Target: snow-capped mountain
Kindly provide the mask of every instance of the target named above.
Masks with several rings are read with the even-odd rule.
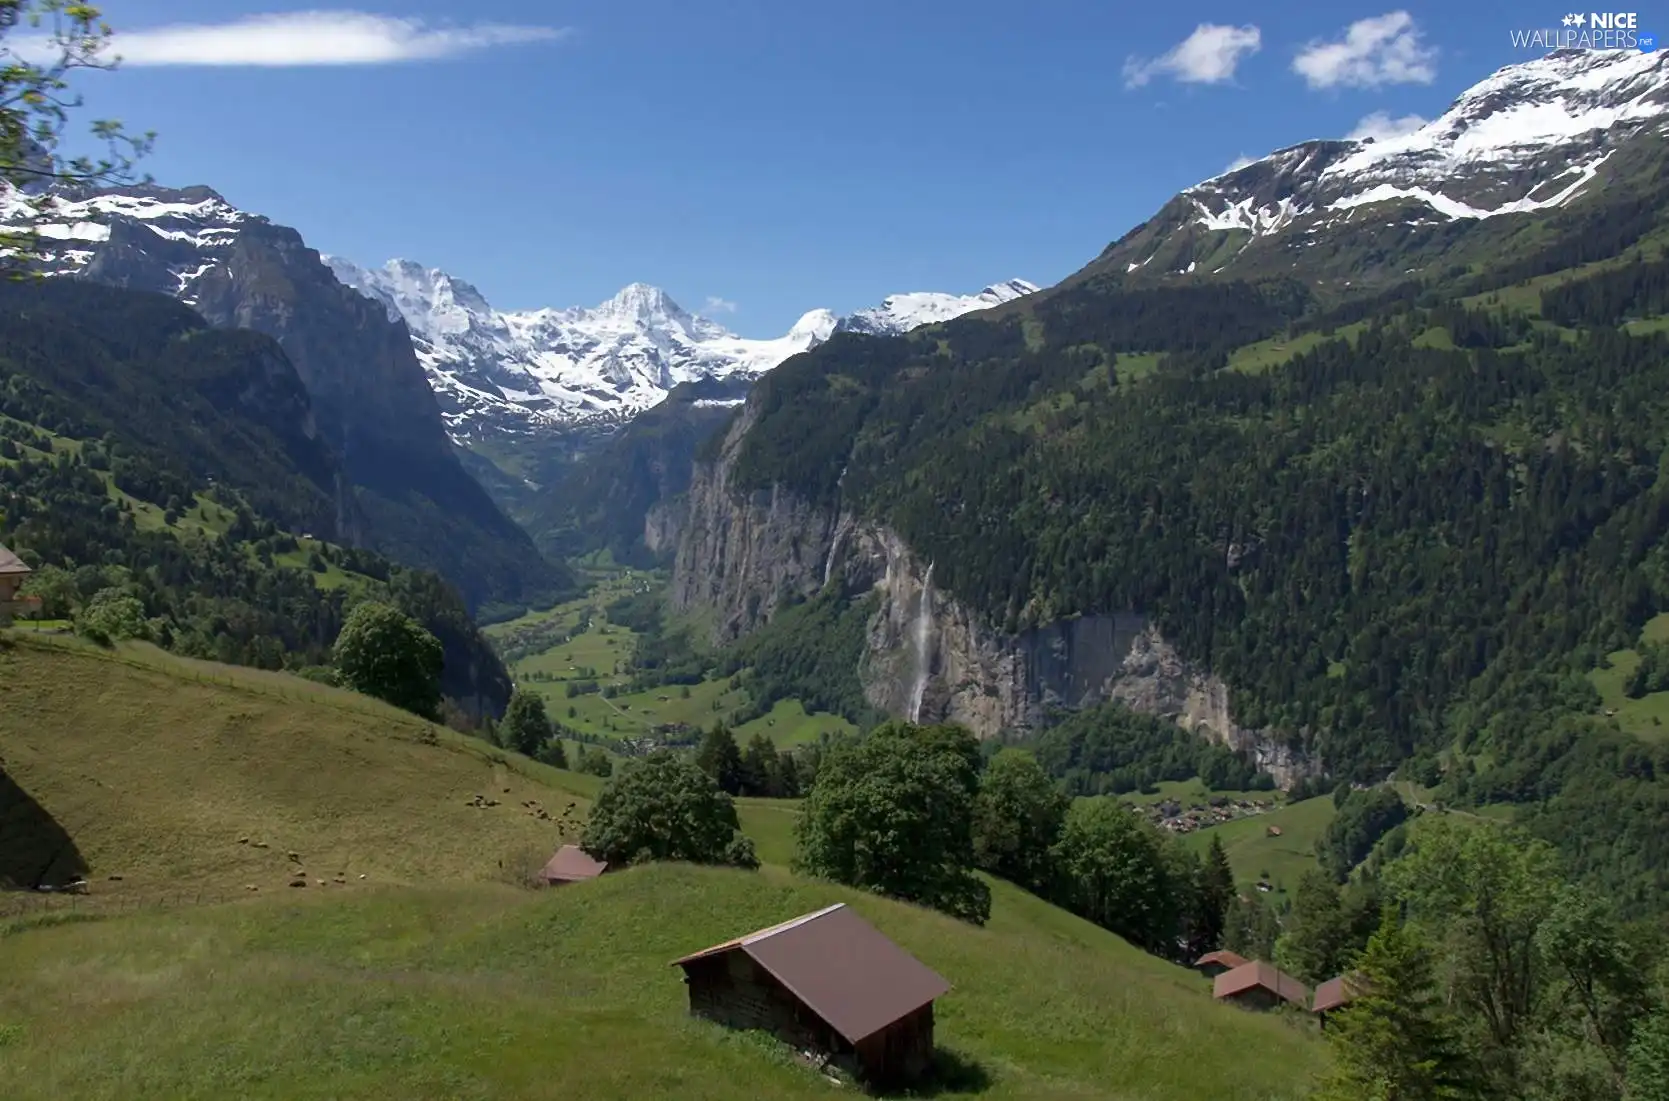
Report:
[[[542,427],[618,422],[659,403],[676,384],[703,379],[749,382],[790,357],[822,342],[838,329],[890,335],[1006,302],[1038,288],[1015,279],[969,296],[923,293],[890,296],[878,307],[842,319],[825,309],[809,310],[781,338],[741,338],[713,320],[684,310],[661,289],[635,282],[598,307],[499,311],[474,286],[441,270],[398,259],[370,270],[339,257],[324,257],[339,281],[384,304],[391,317],[405,320],[456,439],[464,441],[484,432],[536,432]]]
[[[1278,251],[1290,268],[1295,251],[1361,228],[1410,230],[1557,209],[1600,189],[1618,151],[1642,135],[1662,135],[1669,127],[1669,55],[1663,52],[1564,50],[1499,70],[1458,97],[1444,114],[1410,133],[1383,140],[1318,140],[1284,149],[1184,190],[1153,218],[1110,247],[1099,268],[1141,279],[1236,272],[1270,262]]]
[[[973,295],[960,296],[934,292],[920,292],[887,296],[879,306],[860,310],[840,320],[837,330],[884,335],[895,335],[920,326],[943,322],[964,314],[997,306],[1038,291],[1037,286],[1025,280],[1015,279],[992,285]]]

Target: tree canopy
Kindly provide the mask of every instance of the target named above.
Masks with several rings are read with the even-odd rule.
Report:
[[[960,728],[893,723],[881,725],[858,743],[836,747],[822,762],[798,823],[797,870],[935,908],[981,924],[989,917],[990,889],[974,875],[973,817],[978,785],[979,750],[971,734]]]
[[[727,864],[747,868],[759,866],[751,840],[741,833],[733,801],[700,767],[665,749],[625,765],[604,787],[593,806],[580,844],[594,858],[618,865],[654,861],[680,861],[705,864]]]
[[[440,686],[445,654],[437,638],[392,605],[369,601],[354,607],[343,626],[334,648],[335,667],[344,685],[424,717],[436,717],[441,696]]]

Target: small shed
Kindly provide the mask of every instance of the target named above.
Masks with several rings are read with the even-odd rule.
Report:
[[[1325,1029],[1327,1015],[1347,1005],[1358,996],[1359,977],[1355,975],[1342,975],[1321,983],[1316,989],[1311,1008],[1318,1018],[1321,1025]]]
[[[888,1088],[919,1079],[933,1064],[934,1001],[952,988],[947,981],[900,948],[845,904],[837,904],[673,961],[684,970],[691,1012],[731,1028],[765,1030],[799,1049],[850,1071],[873,1087]]]
[[[563,845],[541,870],[540,877],[548,885],[559,885],[595,879],[607,870],[609,864],[594,859],[576,845]]]
[[[1244,966],[1248,961],[1243,957],[1229,950],[1218,950],[1206,954],[1195,961],[1192,968],[1209,978],[1214,978],[1220,974]]]
[[[1273,1009],[1284,1003],[1306,1010],[1310,1008],[1310,991],[1304,984],[1264,961],[1254,961],[1220,974],[1215,978],[1213,994],[1218,1001],[1231,1002],[1248,1008],[1261,1009]]]
[[[17,592],[33,570],[14,553],[0,544],[0,626],[11,622],[14,608],[18,605]]]

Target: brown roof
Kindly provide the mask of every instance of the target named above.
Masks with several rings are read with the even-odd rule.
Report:
[[[1261,987],[1303,1008],[1308,1008],[1310,991],[1302,983],[1280,971],[1272,965],[1263,961],[1254,961],[1218,975],[1214,981],[1214,997],[1220,999],[1236,995],[1257,987]]]
[[[1218,950],[1205,954],[1192,965],[1197,968],[1213,964],[1219,964],[1230,969],[1238,968],[1249,962],[1243,957],[1234,952],[1227,950]]]
[[[27,574],[33,572],[18,556],[3,545],[0,545],[0,576],[8,575]]]
[[[898,946],[843,903],[838,904],[712,947],[674,961],[675,966],[735,950],[744,952],[853,1045],[951,990],[950,984]]]
[[[1354,1000],[1358,993],[1356,986],[1356,977],[1352,975],[1343,975],[1323,982],[1316,988],[1312,1005],[1312,1011],[1318,1013],[1326,1012],[1337,1009]]]
[[[606,862],[596,861],[576,845],[563,845],[543,868],[541,875],[547,881],[575,881],[592,879],[602,874],[608,866]]]

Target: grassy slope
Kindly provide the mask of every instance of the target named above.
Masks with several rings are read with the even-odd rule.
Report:
[[[996,883],[993,921],[984,929],[768,868],[760,874],[672,867],[640,869],[564,891],[526,892],[498,883],[497,859],[554,844],[558,828],[517,809],[525,797],[555,808],[595,790],[595,781],[546,768],[446,733],[369,701],[279,675],[178,660],[141,647],[111,656],[15,636],[0,656],[0,754],[13,777],[72,833],[94,868],[93,899],[230,888],[237,902],[151,910],[88,922],[0,921],[0,1043],[12,1097],[350,1098],[826,1096],[828,1087],[769,1046],[686,1019],[681,985],[665,965],[678,954],[837,900],[848,900],[951,980],[957,989],[941,1002],[940,1040],[970,1068],[965,1082],[993,1097],[1295,1098],[1323,1053],[1306,1026],[1211,1004],[1203,981],[1005,884]],[[769,863],[788,858],[793,805],[743,801],[743,821]],[[290,848],[303,853],[313,875],[348,872],[348,886],[288,890]],[[502,802],[483,812],[463,805],[477,791]],[[239,836],[270,841],[267,851],[238,844]]]
[[[1186,835],[1184,842],[1204,853],[1214,835],[1221,840],[1239,884],[1246,887],[1265,877],[1276,887],[1277,893],[1293,891],[1303,871],[1316,867],[1315,844],[1336,812],[1331,798],[1312,798],[1262,815],[1252,816]],[[1282,835],[1275,838],[1267,834],[1270,826],[1280,827]]]
[[[138,644],[111,655],[67,642],[36,640],[17,632],[12,647],[0,652],[0,754],[7,772],[74,837],[102,897],[188,890],[214,895],[255,885],[264,891],[287,888],[294,850],[313,879],[346,873],[351,885],[431,879],[483,879],[498,874],[498,862],[531,850],[546,855],[558,840],[558,823],[538,820],[518,804],[536,798],[555,816],[589,789],[582,779],[512,756],[359,696],[279,674],[187,661]],[[501,802],[485,811],[464,804],[478,792]]]
[[[683,1098],[826,1097],[829,1087],[774,1047],[688,1019],[682,984],[667,963],[680,954],[836,901],[846,901],[952,981],[955,989],[938,1004],[938,1040],[963,1066],[964,1091],[996,1098],[1295,1098],[1323,1055],[1308,1026],[1210,1003],[1204,982],[1007,886],[998,886],[991,925],[979,930],[930,912],[786,875],[663,866],[632,870],[575,888],[529,893],[497,885],[384,888],[355,893],[299,895],[32,930],[0,938],[0,1018],[13,1097],[481,1098],[490,1097]]]

